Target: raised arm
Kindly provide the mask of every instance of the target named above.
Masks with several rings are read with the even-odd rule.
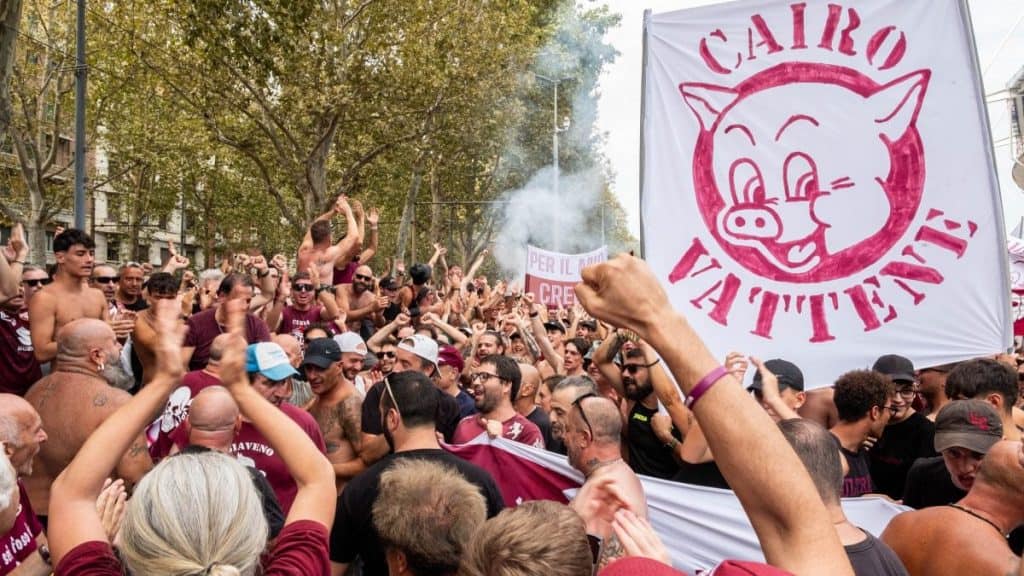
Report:
[[[12,298],[18,294],[22,277],[23,268],[28,254],[28,247],[24,239],[24,233],[22,225],[18,222],[12,229],[9,241],[3,251],[3,256],[0,260],[0,298],[5,300]]]
[[[343,194],[337,201],[337,210],[341,212],[344,216],[346,221],[346,234],[334,245],[328,249],[327,258],[334,261],[335,265],[347,265],[351,259],[354,252],[361,242],[361,233],[358,221],[349,202]]]
[[[104,481],[137,439],[139,434],[163,409],[170,392],[179,384],[183,371],[179,356],[184,330],[179,320],[179,303],[173,300],[158,300],[154,303],[157,331],[160,337],[154,350],[156,358],[154,379],[100,425],[89,437],[68,466],[53,483],[51,490],[48,531],[51,551],[55,565],[74,547],[85,542],[107,540],[107,535],[96,507],[96,499],[103,487]]]
[[[768,563],[800,575],[823,574],[852,575],[852,570],[827,513],[806,470],[765,411],[746,393],[732,375],[724,371],[686,320],[674,311],[665,292],[646,264],[632,257],[623,255],[611,261],[582,270],[583,283],[576,286],[577,296],[589,313],[616,326],[633,330],[659,352],[684,392],[690,395],[701,382],[692,409],[711,447],[717,454],[717,464],[737,495],[757,534]],[[620,278],[630,278],[628,285]]]
[[[371,207],[368,211],[366,218],[369,228],[369,239],[367,245],[360,254],[359,259],[359,264],[365,264],[373,258],[378,250],[379,236],[378,225],[379,227],[379,210],[375,207]],[[365,228],[361,230],[365,237],[367,231]]]
[[[532,293],[528,293],[523,296],[531,306],[531,310],[529,314],[531,328],[533,336],[544,358],[548,363],[556,374],[564,374],[564,365],[562,357],[556,352],[548,337],[540,315],[540,305],[535,303],[534,296]]]
[[[298,487],[298,492],[286,519],[285,525],[301,520],[313,520],[330,529],[333,522],[337,494],[334,481],[334,472],[330,463],[298,425],[282,411],[271,404],[250,385],[245,368],[246,347],[244,306],[238,305],[240,301],[226,302],[230,339],[224,350],[221,362],[221,376],[223,385],[230,391],[243,415],[248,418],[282,459]]]

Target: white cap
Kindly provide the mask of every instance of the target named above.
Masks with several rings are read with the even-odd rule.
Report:
[[[365,343],[358,333],[350,331],[333,336],[333,338],[338,344],[342,353],[354,353],[365,357],[368,351]]]
[[[398,346],[399,349],[405,350],[411,352],[417,356],[424,359],[437,366],[439,348],[437,342],[429,337],[419,334],[415,334],[402,340]]]

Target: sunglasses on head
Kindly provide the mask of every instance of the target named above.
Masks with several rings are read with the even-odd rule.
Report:
[[[314,286],[311,284],[293,284],[293,290],[297,292],[311,292],[314,290]]]
[[[43,278],[41,279],[26,279],[21,282],[26,285],[30,287],[36,287],[49,285],[53,280],[50,278]]]
[[[100,284],[111,284],[115,283],[119,281],[119,276],[99,276],[93,278],[93,281]]]
[[[579,412],[583,421],[586,425],[589,433],[592,438],[594,436],[592,427],[581,403],[586,399],[599,396],[595,393],[589,392],[582,395],[572,402],[572,406],[578,409]]]

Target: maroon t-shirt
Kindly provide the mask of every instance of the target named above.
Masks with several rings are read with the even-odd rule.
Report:
[[[27,492],[19,479],[18,488],[20,493],[18,514],[10,531],[0,537],[0,576],[13,572],[18,565],[37,550],[36,538],[44,529],[35,514],[28,498]]]
[[[300,311],[291,306],[287,306],[283,308],[280,323],[277,330],[277,334],[291,334],[301,345],[304,341],[304,332],[310,325],[321,322],[321,314],[322,306],[316,304],[306,311]]]
[[[328,555],[328,533],[324,526],[309,520],[302,520],[286,525],[279,535],[276,544],[263,563],[263,576],[330,576],[330,565]],[[109,543],[102,541],[90,541],[78,545],[68,552],[61,560],[54,571],[57,576],[121,576],[123,572],[120,562],[114,555]]]
[[[334,267],[332,282],[333,285],[344,284],[352,284],[356,268],[360,265],[358,255],[343,268]]]
[[[512,417],[502,423],[502,436],[507,439],[543,449],[545,446],[542,434],[537,426],[525,417],[517,413]],[[464,418],[459,422],[452,439],[452,444],[463,444],[486,432],[486,428],[480,422],[480,415],[474,414]]]
[[[262,473],[274,491],[283,513],[286,517],[297,492],[297,485],[287,469],[283,460],[269,444],[265,438],[252,423],[243,421],[240,431],[233,441],[231,451],[241,463],[256,469]],[[316,422],[308,412],[289,404],[281,404],[280,409],[295,422],[309,437],[321,452],[326,454],[326,449],[322,434]],[[180,425],[171,435],[174,443],[180,449],[188,445],[188,436]]]
[[[197,370],[187,373],[182,379],[181,385],[170,394],[163,414],[154,421],[147,430],[147,440],[149,444],[149,451],[154,463],[167,456],[174,443],[173,434],[181,425],[187,416],[191,402],[200,391],[210,386],[222,384],[218,377],[201,370]]]
[[[40,367],[34,356],[34,348],[31,341],[28,321],[17,314],[11,314],[5,311],[0,311],[0,393],[8,393],[23,396],[30,386],[42,377]]]
[[[189,364],[189,371],[200,370],[208,364],[210,346],[214,338],[224,332],[215,318],[216,308],[211,308],[192,316],[187,320],[188,330],[183,346],[194,348]],[[265,322],[261,319],[252,314],[246,314],[246,332],[248,344],[271,341],[271,335]]]

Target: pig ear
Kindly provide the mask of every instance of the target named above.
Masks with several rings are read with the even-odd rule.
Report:
[[[875,117],[875,123],[879,125],[881,133],[887,137],[890,141],[899,139],[911,125],[915,124],[925,96],[930,77],[930,70],[921,70],[899,78],[884,86],[867,100]]]
[[[679,89],[685,102],[697,117],[704,131],[710,131],[721,114],[721,112],[736,100],[738,93],[733,89],[709,84],[691,83],[683,83],[679,85]]]

